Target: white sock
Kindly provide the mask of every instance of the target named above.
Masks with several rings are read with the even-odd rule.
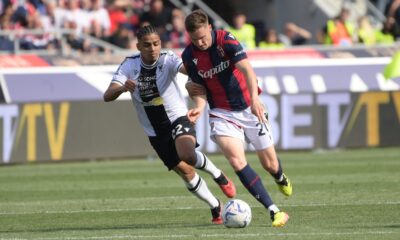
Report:
[[[216,208],[219,204],[219,203],[215,196],[211,193],[207,186],[206,182],[196,173],[194,178],[188,182],[185,182],[186,185],[189,191],[195,195],[198,198],[202,200],[208,204],[211,208]]]
[[[269,211],[271,211],[275,213],[280,211],[278,207],[274,204],[273,204],[268,207]]]
[[[283,173],[279,179],[275,179],[276,182],[279,183],[283,181]]]
[[[214,179],[219,177],[221,174],[221,170],[216,167],[211,160],[208,159],[206,155],[201,152],[196,150],[196,156],[197,160],[195,166],[195,168],[206,172],[210,174]]]

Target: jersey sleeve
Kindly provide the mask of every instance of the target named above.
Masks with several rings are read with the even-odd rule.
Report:
[[[129,67],[130,69],[127,59],[127,57],[119,66],[117,70],[117,71],[113,74],[112,81],[110,82],[119,84],[123,86],[128,79]]]
[[[229,32],[226,32],[223,38],[223,46],[224,50],[227,54],[231,60],[233,64],[235,64],[241,60],[247,58],[247,55],[239,41],[234,37],[234,35]]]
[[[168,64],[171,70],[174,74],[176,74],[180,71],[179,70],[183,63],[182,64],[182,59],[176,54],[173,52],[169,50],[167,53],[168,60]]]

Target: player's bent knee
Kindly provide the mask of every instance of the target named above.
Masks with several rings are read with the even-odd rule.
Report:
[[[175,172],[182,177],[185,181],[189,181],[194,178],[194,177],[196,173],[194,168],[188,164],[182,161],[174,168],[174,170]]]
[[[247,164],[247,161],[242,159],[236,158],[230,158],[229,161],[231,165],[234,170],[234,171],[238,171],[242,170]]]
[[[183,136],[179,136],[175,141],[176,148],[178,153],[179,159],[193,166],[196,162],[195,146],[196,142],[195,138],[193,136],[189,135],[185,135]]]
[[[194,166],[196,162],[196,158],[195,151],[190,149],[183,151],[178,154],[180,159],[188,164],[192,166]]]

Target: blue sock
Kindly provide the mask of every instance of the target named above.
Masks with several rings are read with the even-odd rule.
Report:
[[[271,174],[277,181],[281,180],[283,172],[281,165],[281,161],[280,161],[279,157],[277,157],[278,161],[278,170],[276,174]]]
[[[255,171],[251,168],[249,164],[247,164],[243,169],[237,172],[236,173],[241,181],[242,183],[246,188],[260,203],[264,205],[265,208],[267,208],[273,204],[272,200],[263,185],[260,178]]]

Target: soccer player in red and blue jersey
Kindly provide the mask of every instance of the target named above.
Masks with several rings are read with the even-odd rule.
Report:
[[[195,123],[208,101],[209,107],[209,120],[211,128],[210,133],[211,137],[218,145],[235,171],[242,183],[253,196],[269,211],[273,227],[279,227],[284,226],[289,218],[288,214],[280,210],[274,203],[262,183],[261,179],[248,163],[245,156],[244,142],[246,141],[252,144],[257,153],[263,168],[273,176],[281,192],[287,196],[292,195],[292,187],[290,182],[283,172],[281,164],[276,154],[270,125],[267,118],[267,113],[259,97],[260,90],[258,86],[256,76],[242,47],[232,34],[223,30],[212,30],[206,14],[200,10],[195,10],[185,18],[185,26],[192,43],[185,48],[182,54],[182,59],[191,81],[187,85],[187,89],[195,104],[194,108],[190,109],[188,113],[189,120]]]

